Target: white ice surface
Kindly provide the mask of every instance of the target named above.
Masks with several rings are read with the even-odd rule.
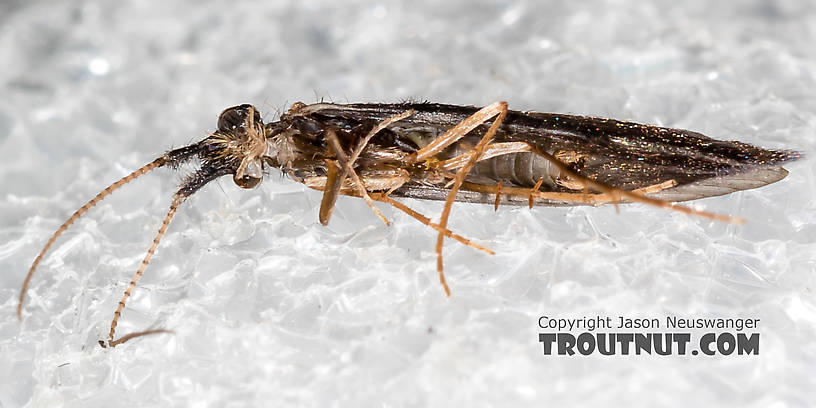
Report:
[[[512,108],[606,116],[692,129],[720,139],[736,139],[768,147],[816,152],[816,3],[809,1],[666,1],[496,2],[463,0],[250,2],[154,1],[7,1],[0,8],[0,406],[101,406],[534,406],[569,404],[800,406],[814,403],[816,360],[816,212],[814,162],[810,157],[788,166],[790,177],[769,187],[696,202],[701,209],[746,217],[747,225],[727,225],[633,204],[615,208],[535,209],[456,205],[451,227],[498,252],[491,257],[449,241],[444,254],[453,296],[446,299],[436,279],[432,231],[400,213],[384,208],[394,224],[385,228],[360,200],[341,198],[329,228],[317,223],[318,194],[272,173],[256,191],[241,191],[226,177],[185,202],[125,311],[118,333],[160,326],[176,333],[142,338],[111,350],[98,348],[120,296],[147,248],[182,173],[162,169],[126,187],[89,213],[57,242],[34,277],[21,324],[14,315],[21,282],[36,252],[67,216],[106,185],[168,150],[204,137],[223,108],[249,101],[270,117],[294,101],[390,102],[411,98],[476,106],[506,99]],[[540,315],[556,317],[607,316],[656,317],[691,316],[760,318],[760,356],[545,357],[537,340]],[[406,202],[429,216],[441,212],[439,203]]]

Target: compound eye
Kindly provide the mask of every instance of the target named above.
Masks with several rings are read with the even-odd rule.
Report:
[[[243,104],[237,106],[231,107],[223,111],[220,115],[218,121],[218,131],[222,133],[232,132],[245,126],[250,109],[253,113],[255,124],[262,124],[260,113],[251,104]]]
[[[236,174],[233,177],[234,182],[240,187],[246,189],[250,189],[255,187],[261,182],[262,178],[258,177],[254,177],[249,175],[245,175],[239,178]]]

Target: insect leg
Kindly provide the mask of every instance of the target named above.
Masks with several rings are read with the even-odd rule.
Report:
[[[533,152],[547,160],[557,167],[561,173],[584,185],[585,188],[594,190],[609,195],[612,199],[611,203],[619,203],[624,198],[658,207],[693,215],[701,216],[707,218],[718,221],[740,224],[744,223],[744,219],[736,217],[727,216],[704,211],[649,197],[639,192],[625,190],[603,183],[593,180],[578,173],[552,155],[542,150],[535,146],[530,145]]]
[[[338,175],[339,171],[337,162],[334,160],[325,159],[327,171],[319,213],[319,219],[322,225],[327,225],[334,207],[341,185],[338,179]]]
[[[462,188],[469,191],[478,192],[488,194],[500,194],[510,197],[529,198],[531,194],[534,199],[545,200],[551,202],[597,205],[615,203],[615,198],[605,193],[583,193],[532,191],[528,188],[523,188],[502,186],[500,182],[495,185],[486,185],[467,182],[463,182]],[[633,192],[641,194],[649,194],[661,191],[676,186],[675,180],[668,180],[668,181],[634,190]]]
[[[497,184],[495,193],[494,210],[494,211],[498,211],[498,208],[500,204],[501,195],[502,187],[502,183],[500,180]]]
[[[529,192],[528,202],[528,206],[531,210],[532,209],[534,204],[534,194],[539,191],[539,189],[543,183],[544,178],[542,177],[541,176],[535,185]]]
[[[472,130],[486,122],[491,118],[503,112],[506,116],[507,106],[506,102],[496,102],[481,109],[459,123],[421,149],[411,154],[406,160],[410,162],[422,162],[440,152],[463,137]]]
[[[429,218],[419,213],[403,204],[388,197],[388,194],[380,193],[372,193],[371,195],[372,199],[389,204],[435,230],[465,245],[487,253],[491,255],[495,255],[495,252],[468,239],[452,232],[450,230],[441,228],[438,224],[433,223]]]
[[[349,171],[353,169],[353,166],[372,137],[393,123],[406,118],[414,114],[414,110],[408,110],[406,111],[388,118],[381,122],[371,130],[369,132],[357,145],[349,158],[348,163]]]
[[[409,110],[386,119],[370,130],[366,136],[360,140],[350,156],[346,157],[345,153],[340,145],[336,135],[333,131],[329,130],[326,136],[329,142],[329,146],[334,152],[341,164],[341,170],[332,183],[327,182],[327,189],[324,190],[324,194],[321,204],[319,215],[320,222],[324,225],[328,224],[333,208],[336,202],[338,190],[343,184],[347,175],[351,175],[352,178],[359,187],[361,196],[375,213],[387,225],[391,224],[384,215],[374,205],[361,182],[353,167],[360,154],[373,136],[394,122],[404,119],[414,114],[414,110]]]
[[[361,183],[370,196],[374,192],[378,192],[387,191],[398,188],[410,180],[410,176],[407,171],[400,169],[394,169],[391,171],[375,172],[375,174],[368,174],[364,173],[361,177]],[[320,191],[325,190],[327,178],[326,176],[310,176],[303,179],[303,184],[310,188]],[[348,180],[340,187],[339,194],[361,198],[359,188],[353,180]]]
[[[388,195],[409,180],[408,175],[401,175],[397,174],[389,177],[366,177],[364,183],[366,185],[377,190],[389,190],[386,192],[372,192],[368,195],[375,201],[379,201],[391,205],[437,231],[443,232],[447,236],[463,244],[485,252],[489,254],[495,254],[495,252],[471,241],[446,229],[440,228],[438,224],[433,224],[429,218],[411,209],[405,205],[390,198]],[[322,191],[325,189],[327,177],[312,177],[304,180],[304,184],[311,188]],[[340,193],[351,196],[359,197],[360,193],[356,186],[353,187],[341,186]]]
[[[507,102],[496,102],[478,111],[455,126],[425,148],[432,146],[440,139],[444,139],[435,149],[441,149],[465,136],[469,132],[493,117],[496,116],[488,130],[476,146],[465,164],[456,174],[445,203],[439,224],[442,229],[446,229],[452,206],[458,191],[469,171],[481,157],[507,114]],[[450,296],[450,290],[446,282],[444,274],[442,252],[445,234],[440,232],[437,238],[436,246],[437,258],[437,269],[440,281],[447,295]],[[418,151],[417,157],[423,157],[422,150]]]
[[[340,165],[340,171],[331,168],[336,166],[335,162],[329,163],[330,172],[328,175],[323,197],[319,213],[320,224],[327,225],[341,188],[346,174],[350,175],[357,191],[364,200],[379,218],[388,226],[390,226],[390,222],[374,204],[365,187],[354,169],[348,165],[348,159],[340,146],[336,134],[330,130],[325,133],[330,146],[334,151]],[[332,170],[337,174],[332,181]],[[331,180],[333,183],[329,184]]]
[[[488,145],[484,153],[480,158],[479,161],[486,160],[494,157],[512,153],[527,152],[532,152],[530,145],[524,142],[501,142],[499,143],[492,143]],[[443,161],[437,162],[434,166],[447,170],[454,170],[462,167],[475,152],[471,151],[459,155],[453,158]]]
[[[489,144],[478,161],[485,160],[506,154],[532,151],[529,145],[523,142],[503,142],[501,143],[493,143]],[[461,154],[453,158],[437,163],[436,166],[444,170],[453,170],[464,166],[469,159],[476,153],[472,151]],[[494,211],[497,211],[500,204],[502,189],[502,184],[499,180],[495,192]],[[530,205],[532,208],[532,196],[530,199]],[[533,189],[538,190],[539,186]]]
[[[531,196],[536,198],[551,199],[555,201],[574,202],[593,204],[605,204],[610,203],[616,205],[626,199],[630,201],[642,203],[724,222],[737,223],[743,223],[744,219],[707,212],[645,196],[647,194],[673,187],[677,184],[672,180],[663,183],[632,191],[623,190],[585,177],[570,169],[570,167],[554,156],[532,145],[522,142],[510,142],[489,144],[484,154],[479,160],[481,160],[506,154],[522,152],[533,152],[554,164],[562,173],[582,185],[586,191],[583,199],[577,200],[575,194],[554,192],[550,193],[535,192]],[[447,170],[461,167],[464,160],[473,156],[476,152],[469,152],[439,163],[440,167]],[[523,189],[503,189],[497,190],[504,194],[519,195]],[[588,189],[595,190],[603,194],[589,194]]]

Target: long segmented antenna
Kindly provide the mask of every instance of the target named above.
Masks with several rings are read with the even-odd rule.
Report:
[[[56,231],[50,238],[42,249],[38,254],[30,267],[22,286],[17,309],[18,320],[22,320],[22,309],[27,291],[34,273],[37,267],[44,257],[47,252],[59,236],[71,225],[91,208],[114,191],[137,178],[157,168],[169,165],[174,166],[193,157],[199,153],[200,149],[199,144],[194,144],[183,147],[168,152],[162,156],[147,164],[115,182],[100,192],[93,198],[73,213]]]
[[[144,273],[160,242],[166,232],[169,225],[182,202],[212,180],[231,172],[228,168],[204,167],[189,176],[176,193],[168,211],[161,225],[137,271],[132,278],[118,305],[111,323],[107,345],[112,348],[133,338],[160,333],[171,333],[172,331],[161,329],[154,329],[130,333],[114,341],[115,330],[127,300],[131,295],[133,290]],[[100,346],[106,348],[105,341],[99,341]]]
[[[99,340],[99,344],[102,348],[106,348],[109,346],[112,348],[118,345],[128,341],[134,338],[155,334],[159,334],[163,333],[170,334],[174,334],[175,332],[171,330],[163,329],[151,329],[143,331],[130,333],[114,341],[109,341],[107,344],[105,341]]]
[[[17,318],[22,321],[22,309],[28,287],[35,271],[45,254],[50,248],[59,236],[71,225],[85,213],[103,199],[122,186],[151,171],[166,164],[168,160],[166,156],[162,156],[113,183],[99,193],[93,198],[73,213],[56,231],[50,238],[34,260],[27,274],[22,287],[17,308]]]
[[[127,300],[131,295],[133,290],[141,278],[167,229],[179,206],[186,197],[181,193],[177,193],[150,247],[136,272],[131,280],[118,305],[111,323],[109,334],[109,345],[113,347],[134,337],[161,332],[168,332],[165,330],[150,330],[137,333],[132,333],[125,336],[118,340],[114,340],[115,329],[124,307]],[[100,342],[103,348],[105,347],[104,343]]]

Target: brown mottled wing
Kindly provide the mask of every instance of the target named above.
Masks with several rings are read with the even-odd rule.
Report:
[[[498,142],[523,141],[550,153],[559,150],[574,152],[585,157],[580,172],[584,175],[615,187],[632,190],[673,180],[678,184],[651,196],[671,201],[682,201],[725,194],[758,187],[783,179],[787,173],[780,164],[800,157],[798,152],[765,149],[740,142],[715,140],[696,132],[600,118],[546,113],[510,111],[494,140]],[[475,112],[479,108],[426,103],[408,103],[404,104],[354,104],[350,105],[322,104],[309,105],[306,109],[340,127],[367,122],[375,123],[410,108],[417,113],[388,128],[396,133],[424,132],[440,134]],[[437,200],[444,199],[447,190],[415,183],[409,183],[393,193],[398,196]],[[457,197],[457,201],[492,203],[495,197],[487,194],[463,191]],[[475,145],[490,123],[477,129],[459,143]],[[567,203],[539,203],[545,205],[558,205]],[[554,186],[553,191],[568,191]],[[526,199],[510,204],[527,203]]]

